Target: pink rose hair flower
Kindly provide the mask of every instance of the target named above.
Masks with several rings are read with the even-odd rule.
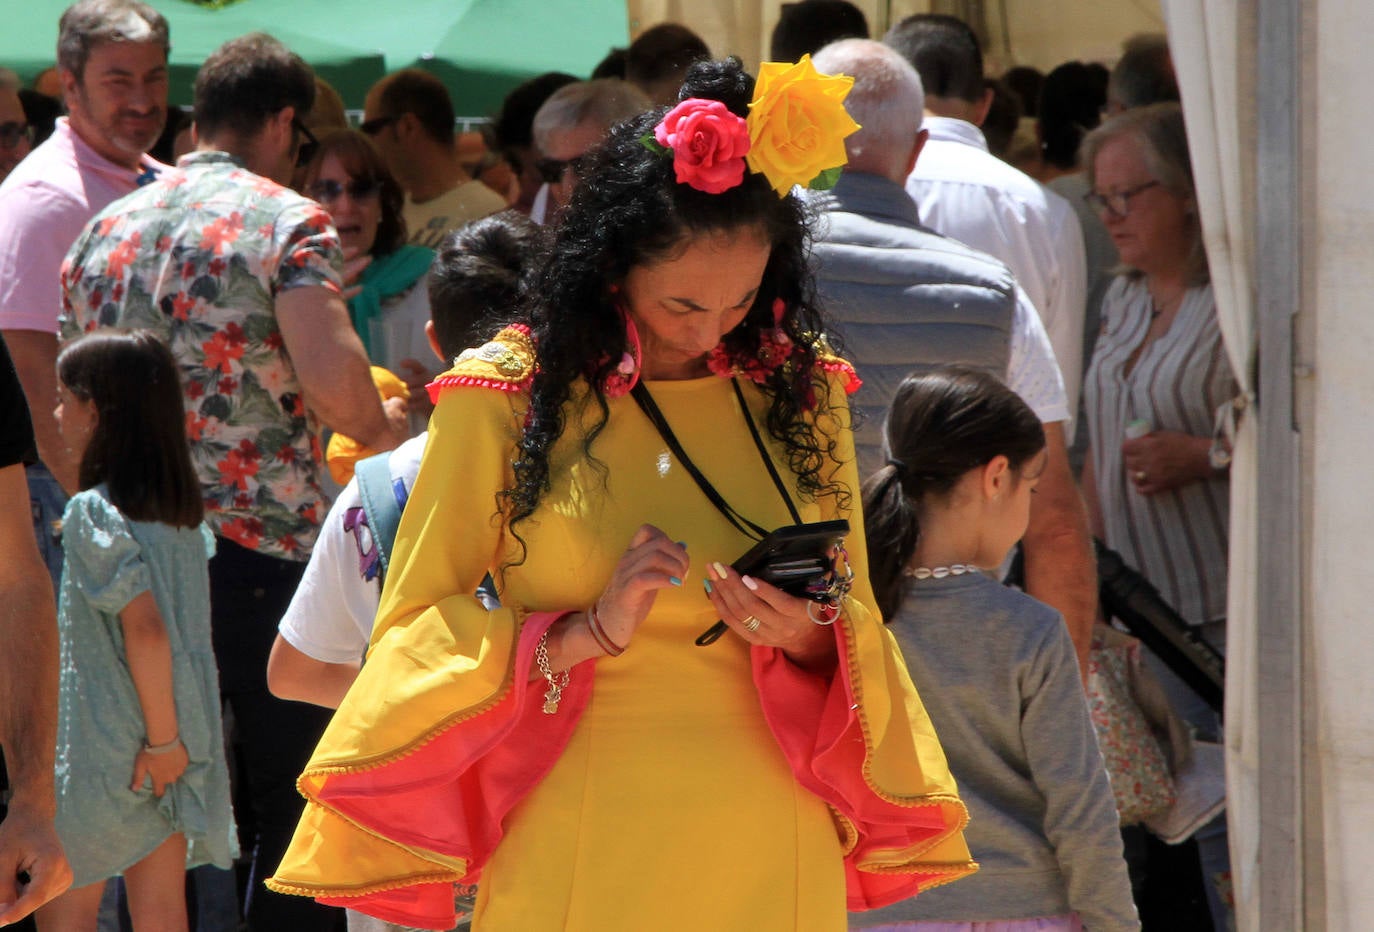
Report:
[[[654,138],[658,144],[672,151],[677,182],[686,184],[705,193],[719,194],[742,183],[746,167],[745,157],[750,147],[749,129],[746,120],[731,112],[721,101],[692,98],[678,103],[654,129]]]

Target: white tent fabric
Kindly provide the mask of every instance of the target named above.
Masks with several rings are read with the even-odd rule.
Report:
[[[1241,77],[1254,74],[1254,44],[1244,40],[1243,16],[1252,15],[1239,0],[1162,0],[1183,103],[1191,157],[1220,324],[1232,368],[1246,398],[1253,397],[1252,367],[1255,349],[1254,242],[1253,156],[1255,133],[1254,108],[1253,83]],[[1256,929],[1259,864],[1259,712],[1256,581],[1258,577],[1257,516],[1257,422],[1252,409],[1245,410],[1236,439],[1231,476],[1231,511],[1226,710],[1229,832],[1238,929]]]

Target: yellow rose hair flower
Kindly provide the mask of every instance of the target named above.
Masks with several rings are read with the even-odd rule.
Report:
[[[816,71],[808,53],[795,64],[767,62],[761,64],[747,121],[751,146],[745,158],[751,171],[763,174],[779,196],[786,196],[794,185],[822,188],[832,187],[840,169],[848,161],[843,140],[861,127],[846,112],[843,103],[854,81],[845,75],[829,76]]]

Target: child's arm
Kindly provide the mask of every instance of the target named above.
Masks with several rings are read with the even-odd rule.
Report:
[[[154,796],[161,797],[167,786],[179,778],[189,763],[188,753],[180,740],[174,695],[171,650],[166,628],[151,591],[144,590],[127,604],[119,614],[124,634],[126,657],[145,720],[145,743],[136,756],[131,789],[138,790],[148,776],[152,776]]]
[[[1128,879],[1115,801],[1079,678],[1072,645],[1061,620],[1043,625],[1046,634],[1023,674],[1022,735],[1032,779],[1045,799],[1044,833],[1054,849],[1066,884],[1069,904],[1087,928],[1095,932],[1133,932],[1140,928]]]
[[[361,669],[361,661],[331,662],[316,659],[294,647],[282,634],[278,633],[272,647],[267,666],[267,677],[269,689],[276,698],[311,703],[333,709],[337,708]]]

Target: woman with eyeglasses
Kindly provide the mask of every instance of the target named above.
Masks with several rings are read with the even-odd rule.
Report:
[[[369,139],[356,130],[338,130],[321,137],[303,172],[302,191],[329,211],[348,259],[366,258],[366,263],[353,280],[348,303],[351,318],[372,362],[400,376],[410,389],[410,412],[427,415],[429,406],[424,388],[433,374],[421,361],[432,356],[423,327],[430,317],[427,277],[435,253],[426,247],[408,244],[402,209],[403,192]]]
[[[1225,651],[1230,447],[1213,437],[1218,412],[1230,405],[1238,390],[1224,351],[1202,238],[1183,115],[1178,103],[1132,109],[1107,121],[1085,139],[1083,151],[1091,192],[1085,199],[1096,207],[1120,254],[1122,268],[1103,298],[1101,331],[1083,389],[1091,444],[1082,481],[1095,534],[1143,573],[1210,644]],[[1214,920],[1221,929],[1227,913],[1216,884],[1229,871],[1224,816],[1196,832]],[[1193,726],[1200,740],[1219,740],[1219,718],[1204,702],[1161,665],[1158,672],[1177,712]]]

